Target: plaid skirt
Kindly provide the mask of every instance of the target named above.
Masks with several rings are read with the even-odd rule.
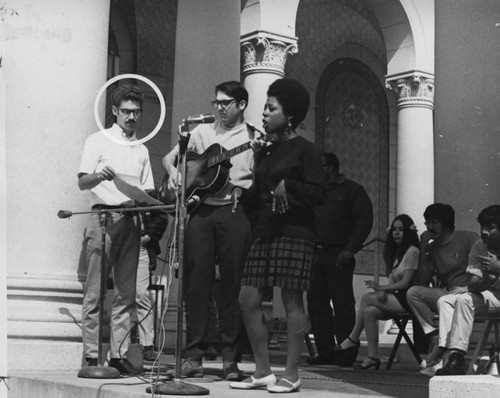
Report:
[[[241,284],[242,286],[263,287],[276,287],[307,291],[310,287],[310,273],[314,252],[314,242],[306,240],[283,237],[269,239],[257,239],[253,244],[249,252],[244,268]]]

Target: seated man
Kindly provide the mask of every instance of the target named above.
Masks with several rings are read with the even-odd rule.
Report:
[[[466,292],[468,278],[466,271],[470,251],[473,244],[479,237],[475,232],[455,230],[455,212],[449,204],[436,203],[428,206],[424,212],[425,224],[428,230],[422,234],[420,263],[417,273],[417,285],[410,287],[407,293],[407,301],[410,308],[423,330],[431,347],[430,351],[437,347],[438,333],[438,327],[435,323],[434,317],[437,312],[437,302],[440,297],[450,293]],[[429,287],[433,277],[437,277],[442,286]],[[437,362],[432,354],[428,362],[431,371],[436,372],[432,368]]]
[[[482,210],[477,218],[481,229],[481,239],[474,244],[471,250],[467,270],[470,279],[468,285],[469,292],[460,294],[451,294],[443,296],[438,300],[439,320],[439,349],[441,356],[447,351],[449,355],[448,361],[443,368],[436,371],[436,375],[465,375],[465,356],[473,328],[474,316],[484,314],[491,308],[500,308],[500,284],[498,280],[500,273],[500,205],[492,205]]]

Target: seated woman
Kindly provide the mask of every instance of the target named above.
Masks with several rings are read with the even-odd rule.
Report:
[[[366,286],[375,291],[364,294],[357,314],[355,326],[348,337],[340,345],[341,349],[338,354],[336,362],[340,365],[353,364],[358,353],[360,336],[364,328],[368,344],[368,357],[356,368],[363,370],[371,368],[379,369],[380,363],[378,352],[378,329],[377,320],[386,319],[393,314],[409,311],[406,301],[406,290],[411,286],[418,267],[420,246],[416,228],[412,219],[407,214],[401,214],[396,217],[392,223],[388,233],[384,251],[384,257],[389,281],[388,285],[379,286],[375,281],[365,281]]]

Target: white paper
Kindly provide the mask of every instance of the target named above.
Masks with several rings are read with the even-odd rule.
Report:
[[[141,186],[139,178],[134,176],[116,173],[113,180],[118,190],[128,197],[138,202],[143,203],[150,205],[162,205],[162,202],[153,198],[140,188],[139,189],[140,184]]]

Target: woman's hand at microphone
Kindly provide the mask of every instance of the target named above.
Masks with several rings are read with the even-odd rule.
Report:
[[[258,152],[259,152],[268,145],[266,141],[264,139],[256,137],[250,141],[250,146],[253,151],[257,153]]]

